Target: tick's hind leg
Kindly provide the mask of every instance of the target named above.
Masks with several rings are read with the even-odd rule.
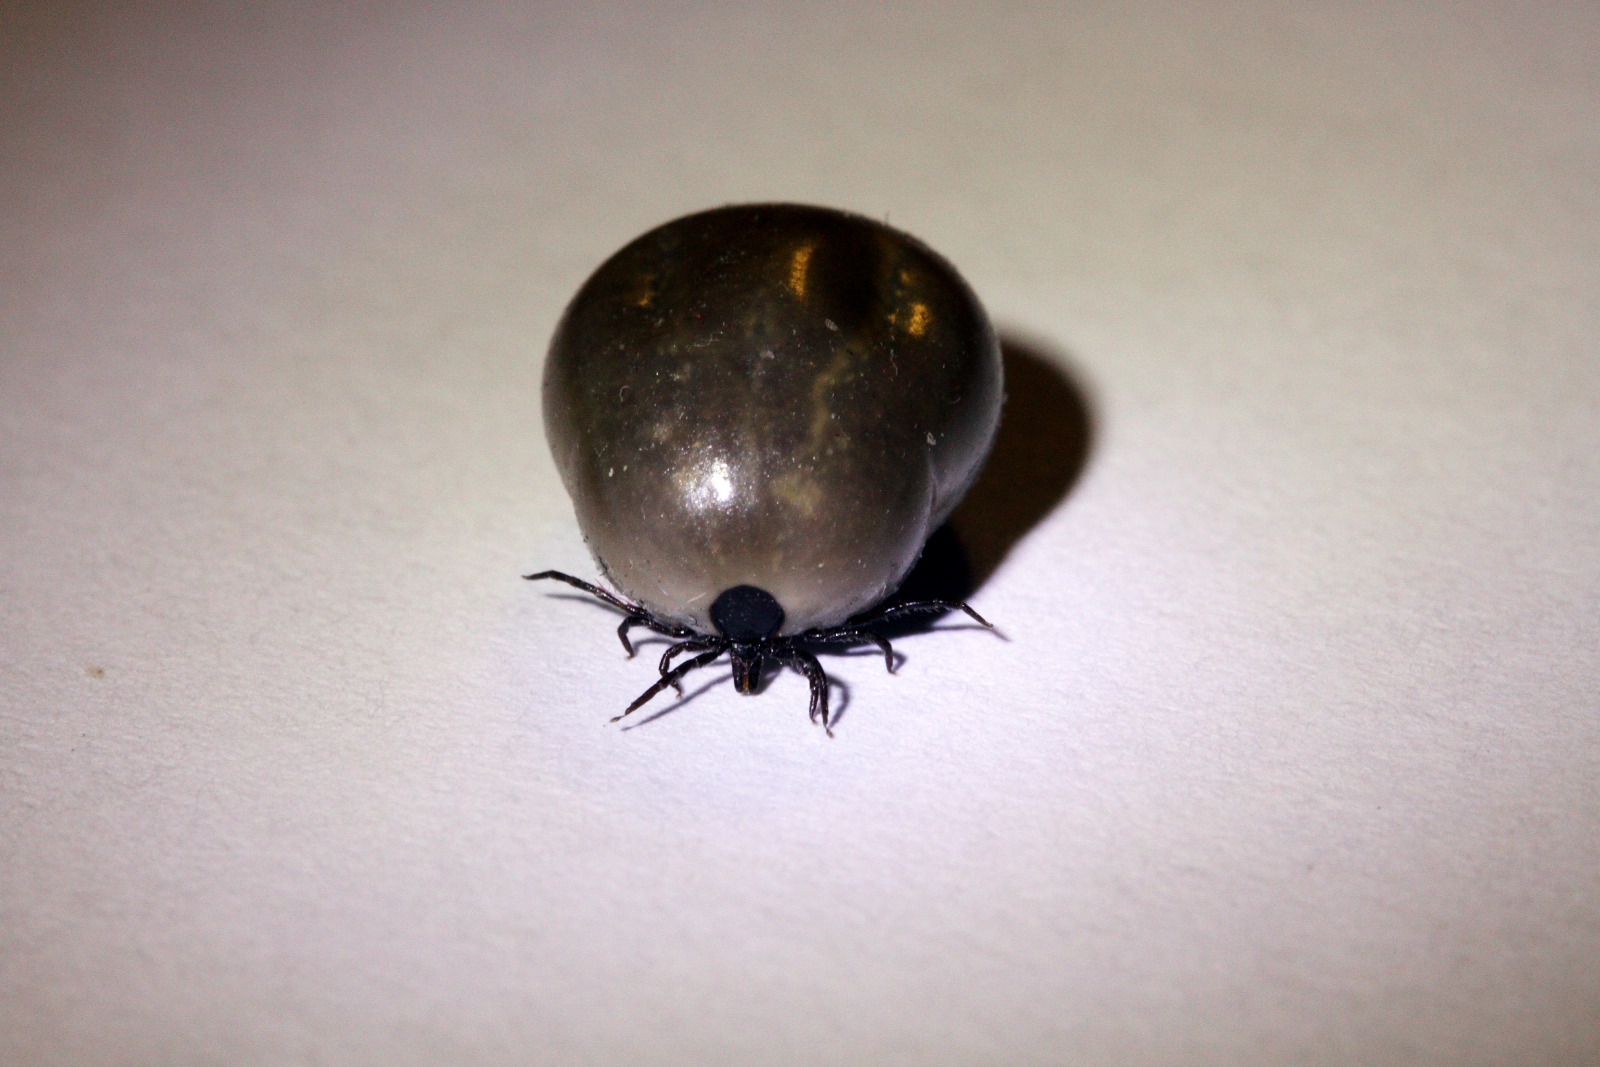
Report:
[[[960,610],[986,628],[994,630],[994,626],[963,601],[943,600],[922,600],[885,607],[851,619],[846,625],[857,626],[873,623],[895,621],[915,615]]]
[[[843,644],[851,646],[869,643],[875,643],[884,654],[887,670],[891,673],[895,673],[894,653],[889,640],[881,635],[867,630],[852,627],[818,631],[802,635],[803,639],[810,642],[829,644]]]
[[[657,633],[676,638],[691,638],[697,636],[696,632],[684,626],[660,620],[641,605],[630,602],[603,588],[560,571],[548,570],[543,572],[522,576],[527,580],[556,579],[590,594],[603,602],[624,612],[626,616],[619,625],[617,631],[618,636],[630,659],[636,652],[628,637],[629,630],[635,626],[644,626]]]
[[[622,599],[612,592],[563,572],[549,570],[523,576],[527,580],[555,579],[582,590],[609,604],[622,610],[629,615],[648,615],[641,611],[640,606]]]

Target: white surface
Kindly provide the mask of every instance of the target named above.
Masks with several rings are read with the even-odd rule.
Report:
[[[1600,1058],[1600,447],[1600,14],[1592,4],[816,7],[724,4],[517,10],[457,6],[122,14],[5,14],[0,329],[0,1055],[9,1064],[474,1063],[1579,1063]],[[798,676],[750,700],[721,683],[679,710],[625,733],[605,722],[650,680],[649,660],[623,660],[607,614],[518,580],[531,567],[592,572],[545,448],[536,400],[543,347],[560,307],[599,259],[645,228],[705,205],[791,198],[886,215],[957,262],[1005,330],[1059,361],[1086,391],[1097,431],[1083,477],[975,595],[1010,641],[969,630],[907,638],[898,677],[868,657],[830,661],[851,697],[835,741],[808,725]]]

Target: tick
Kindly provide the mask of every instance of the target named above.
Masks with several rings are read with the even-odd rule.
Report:
[[[960,609],[987,628],[991,625],[962,601],[928,600],[878,607],[904,580],[925,544],[975,479],[994,439],[1003,395],[998,339],[977,298],[949,263],[915,238],[863,217],[819,207],[772,204],[726,207],[680,218],[636,238],[599,267],[571,301],[554,333],[544,371],[543,406],[548,442],[591,553],[614,592],[555,570],[525,576],[567,582],[624,613],[617,635],[631,657],[630,629],[639,625],[673,639],[658,663],[658,678],[613,723],[636,710],[691,671],[728,654],[739,693],[755,693],[768,661],[800,671],[810,684],[810,717],[831,735],[827,678],[814,652],[875,644],[894,671],[892,645],[872,627],[912,616]]]

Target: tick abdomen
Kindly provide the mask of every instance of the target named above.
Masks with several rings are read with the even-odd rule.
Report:
[[[552,450],[594,557],[612,584],[662,618],[711,633],[710,606],[727,590],[747,585],[767,592],[782,606],[782,635],[838,624],[893,592],[976,474],[997,428],[1001,390],[999,347],[978,301],[948,263],[914,239],[859,216],[789,204],[723,208],[672,222],[632,242],[600,267],[573,299],[556,332],[545,369],[544,412]]]

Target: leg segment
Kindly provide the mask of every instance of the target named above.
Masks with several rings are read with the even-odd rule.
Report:
[[[673,644],[664,652],[659,662],[658,673],[665,678],[671,670],[671,660],[682,652],[700,652],[715,648],[721,651],[724,643],[717,638],[697,637]],[[681,685],[674,681],[673,687],[681,697],[682,692]]]
[[[688,638],[699,636],[690,628],[656,619],[646,608],[623,599],[610,591],[562,572],[551,570],[523,576],[526,580],[536,580],[552,578],[569,584],[624,612],[626,617],[618,628],[618,635],[629,656],[634,655],[634,650],[627,636],[627,631],[636,625],[642,625],[657,633],[676,638]]]
[[[527,580],[556,579],[579,589],[631,615],[639,614],[641,610],[639,606],[628,602],[605,589],[562,572],[551,570],[523,576]]]
[[[810,718],[813,723],[820,721],[829,737],[833,736],[828,717],[828,679],[820,664],[814,656],[800,649],[791,648],[777,655],[780,661],[804,674],[810,683]]]
[[[818,631],[801,635],[804,640],[820,643],[856,645],[874,642],[884,654],[887,670],[893,674],[895,670],[892,647],[888,639],[874,632],[851,627]]]
[[[617,632],[618,636],[629,657],[633,657],[635,651],[627,635],[630,628],[636,625],[647,625],[649,620],[646,616],[638,614],[630,614],[618,625]]]
[[[668,674],[671,669],[671,661],[680,654],[687,652],[703,652],[715,647],[721,650],[721,642],[715,639],[696,637],[673,644],[663,654],[659,662],[658,670],[660,675],[664,676]]]
[[[994,626],[963,601],[931,600],[911,602],[879,609],[857,617],[849,621],[846,625],[857,626],[869,623],[898,620],[907,616],[957,610],[962,611],[984,627],[993,630]]]
[[[661,678],[641,695],[621,714],[611,719],[613,723],[622,719],[643,705],[668,686],[675,686],[683,675],[692,670],[710,663],[722,655],[724,650],[718,647],[683,663]]]

